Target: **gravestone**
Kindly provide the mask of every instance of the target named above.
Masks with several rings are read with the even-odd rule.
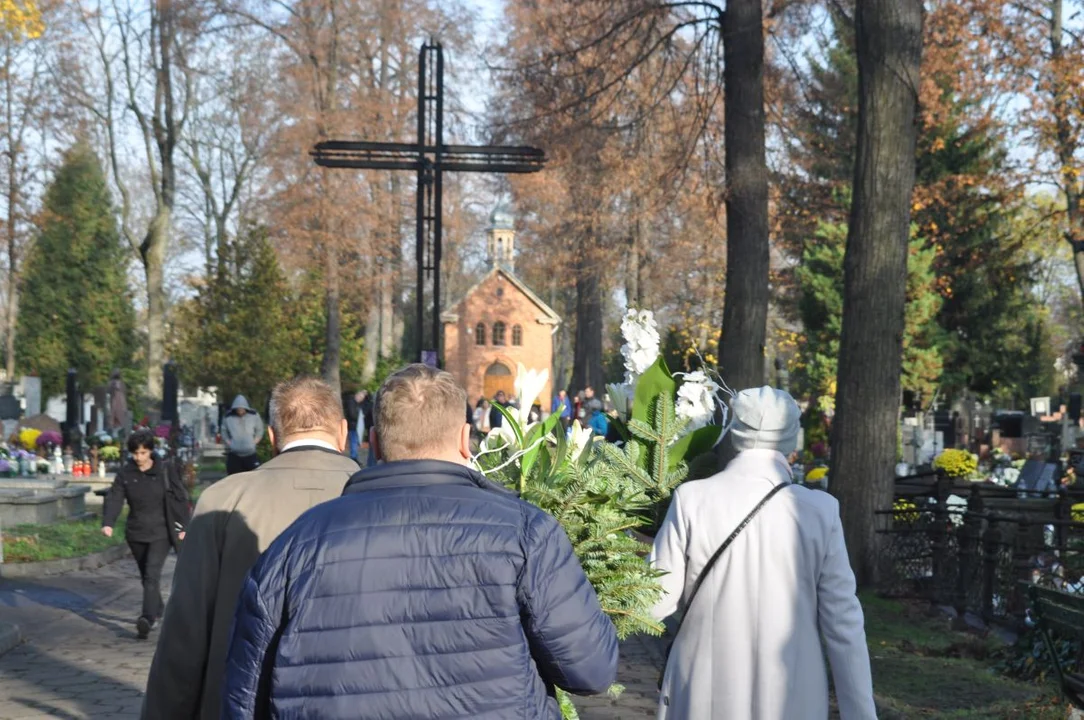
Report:
[[[1017,489],[1033,492],[1053,492],[1056,488],[1059,463],[1053,462],[1047,462],[1037,459],[1028,459],[1021,469],[1017,485]]]
[[[21,415],[21,409],[19,400],[13,395],[4,395],[0,397],[0,420],[17,420]]]
[[[178,399],[179,385],[176,373],[176,365],[171,361],[163,365],[163,395],[161,421],[164,423],[172,423],[179,420],[178,413]]]
[[[40,377],[26,376],[22,376],[21,381],[24,404],[25,415],[29,417],[41,414],[42,410],[42,386]]]

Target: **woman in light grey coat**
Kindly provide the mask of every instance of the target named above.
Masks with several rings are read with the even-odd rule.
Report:
[[[740,392],[731,405],[735,419],[730,435],[738,454],[725,471],[709,479],[683,484],[675,493],[667,516],[655,539],[651,560],[655,567],[668,573],[661,579],[666,593],[654,612],[660,620],[682,609],[686,616],[674,644],[663,679],[658,718],[672,720],[825,720],[829,711],[825,651],[830,662],[842,720],[868,720],[876,717],[863,615],[844,543],[837,501],[825,492],[792,485],[787,457],[796,447],[800,411],[789,394],[766,387]],[[709,559],[758,504],[779,485],[783,485],[748,522],[709,571],[693,600],[688,597]]]

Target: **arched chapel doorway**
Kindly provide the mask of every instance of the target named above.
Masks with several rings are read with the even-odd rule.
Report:
[[[498,391],[503,390],[510,401],[513,397],[514,385],[514,377],[511,370],[505,365],[500,362],[493,362],[485,371],[483,391],[485,398],[492,401]]]

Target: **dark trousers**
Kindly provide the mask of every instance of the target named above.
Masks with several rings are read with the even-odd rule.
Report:
[[[127,541],[138,566],[142,582],[143,594],[141,616],[149,619],[153,622],[162,614],[163,604],[160,588],[160,582],[163,566],[171,546],[168,538],[149,542]]]
[[[227,453],[226,466],[227,464],[227,475],[254,470],[259,466],[259,459],[257,454],[242,456],[232,453]]]

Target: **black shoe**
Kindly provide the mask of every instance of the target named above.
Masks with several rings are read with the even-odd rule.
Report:
[[[136,626],[139,639],[147,639],[152,626],[151,622],[148,618],[141,616],[136,620]]]

